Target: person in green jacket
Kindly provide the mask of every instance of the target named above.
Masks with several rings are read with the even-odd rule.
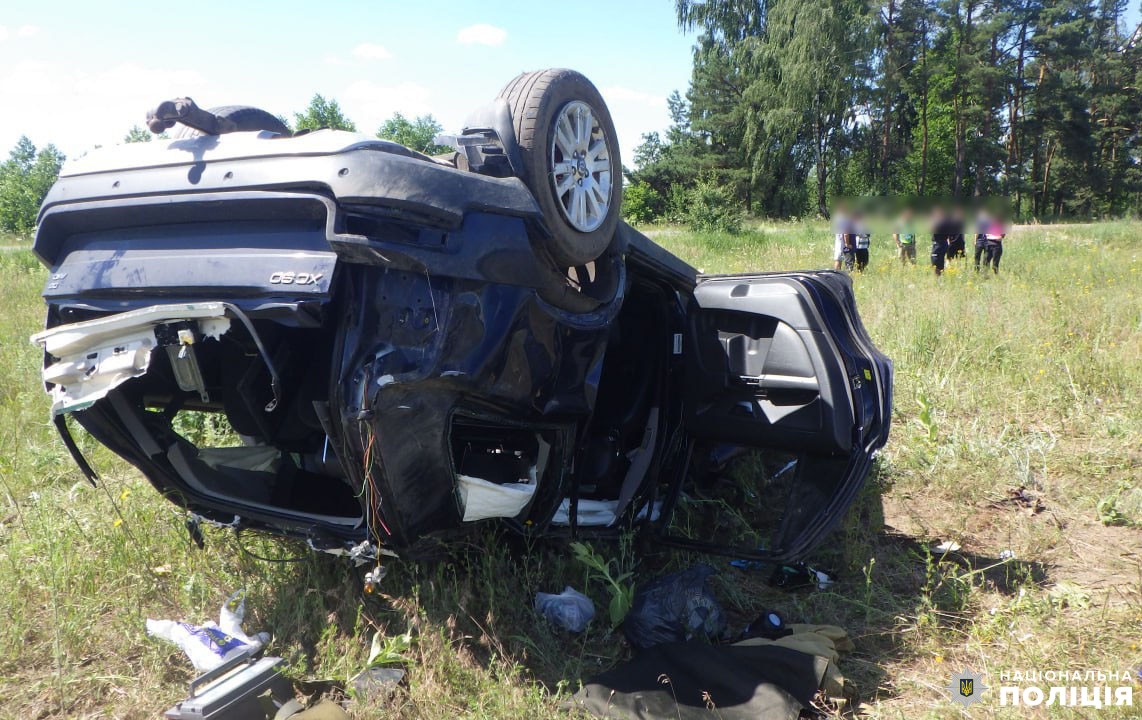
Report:
[[[893,238],[899,250],[899,255],[902,265],[916,265],[916,236],[911,209],[906,208],[901,212]]]

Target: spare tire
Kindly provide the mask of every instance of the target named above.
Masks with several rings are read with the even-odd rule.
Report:
[[[619,219],[622,196],[622,169],[614,125],[605,103],[595,86],[580,73],[565,69],[548,69],[521,74],[507,84],[498,96],[508,102],[522,161],[521,178],[535,197],[548,222],[552,237],[549,249],[554,260],[563,267],[581,266],[598,258],[612,242]]]
[[[267,131],[287,136],[291,134],[290,130],[282,120],[268,112],[256,107],[239,105],[210,108],[208,112],[228,119],[235,123],[238,131]],[[181,124],[172,137],[176,139],[199,137],[205,134],[201,131]]]

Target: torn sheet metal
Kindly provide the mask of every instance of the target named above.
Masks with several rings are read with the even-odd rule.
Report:
[[[229,330],[230,320],[225,317],[224,304],[219,302],[157,305],[87,321],[65,325],[33,335],[31,341],[57,360],[46,365],[42,372],[43,380],[51,386],[53,415],[85,409],[127,380],[144,374],[149,368],[152,350],[158,345],[154,328],[168,322],[197,320],[202,336],[217,338]]]

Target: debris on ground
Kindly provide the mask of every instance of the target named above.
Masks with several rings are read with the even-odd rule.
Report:
[[[231,595],[220,611],[218,622],[208,621],[200,626],[180,621],[146,619],[147,634],[177,644],[186,654],[197,672],[204,673],[223,665],[226,661],[244,654],[251,654],[262,648],[271,638],[267,633],[259,633],[251,637],[246,635],[242,628],[245,609],[245,599],[242,590]]]
[[[348,688],[350,696],[356,701],[375,700],[387,701],[391,699],[408,674],[403,667],[411,663],[411,659],[406,653],[412,647],[414,640],[411,630],[401,634],[387,635],[378,630],[373,635],[369,654],[363,670],[349,679]]]
[[[738,640],[744,640],[754,638],[762,638],[776,640],[793,632],[782,616],[777,611],[765,610],[756,619],[744,628]]]
[[[277,720],[292,717],[304,707],[296,701],[290,682],[280,673],[285,661],[277,657],[255,658],[256,650],[246,650],[213,669],[198,676],[190,684],[188,697],[166,711],[163,717],[174,720]]]
[[[775,587],[789,590],[810,587],[815,587],[819,590],[826,590],[833,582],[832,577],[825,572],[810,567],[801,561],[797,563],[777,566],[770,578],[769,583]]]
[[[1034,493],[1028,492],[1026,487],[1022,485],[1016,488],[1009,488],[1006,492],[1005,496],[990,503],[991,507],[1002,509],[1008,507],[1014,507],[1026,511],[1028,515],[1037,515],[1045,510],[1046,506],[1040,497]]]
[[[350,679],[349,683],[353,697],[359,700],[390,699],[406,676],[406,671],[401,668],[379,667],[369,667]]]
[[[574,633],[583,632],[596,613],[593,601],[589,598],[568,585],[561,594],[537,593],[535,600],[535,608],[546,620],[559,627]]]
[[[839,709],[852,703],[856,695],[854,686],[844,678],[836,666],[841,654],[854,650],[845,630],[836,626],[795,624],[788,626],[789,633],[780,639],[753,638],[727,645],[710,645],[699,640],[661,645],[587,681],[573,701],[598,717],[665,717],[690,720],[718,717],[722,720],[794,720],[822,696]]]
[[[961,551],[962,547],[960,544],[954,541],[946,540],[930,546],[930,551],[945,554]]]
[[[719,639],[726,627],[725,612],[708,586],[708,578],[717,572],[709,565],[699,564],[685,570],[660,577],[641,587],[635,595],[632,606],[623,623],[624,634],[633,647],[641,649],[698,638],[709,640]]]

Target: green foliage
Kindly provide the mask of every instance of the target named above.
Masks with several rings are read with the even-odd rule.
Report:
[[[1050,3],[1015,0],[879,0],[871,5],[855,0],[775,0],[763,4],[727,0],[677,0],[678,24],[697,34],[692,75],[682,113],[668,138],[637,152],[635,177],[648,181],[661,193],[677,182],[689,187],[697,177],[714,173],[751,212],[780,217],[826,212],[829,198],[848,195],[1007,196],[1021,218],[1126,216],[1142,205],[1142,100],[1136,90],[1142,65],[1142,42],[1131,38],[1122,1],[1066,0]]]
[[[570,545],[576,560],[584,565],[590,570],[592,579],[603,582],[606,586],[610,595],[610,601],[608,607],[608,616],[612,627],[618,627],[626,617],[633,603],[635,589],[633,583],[627,582],[633,575],[632,571],[621,572],[618,562],[613,559],[605,560],[593,550],[591,546],[576,541]]]
[[[724,185],[709,179],[704,179],[697,182],[694,186],[675,196],[675,210],[692,230],[700,232],[720,232],[734,234],[741,231],[743,223],[743,215],[731,191]]]
[[[132,143],[149,142],[152,140],[152,134],[148,129],[137,126],[132,127],[124,137],[123,142],[128,144]]]
[[[649,224],[662,218],[666,210],[666,202],[661,194],[646,182],[636,181],[626,186],[624,190],[622,210],[623,216],[628,222],[635,224]]]
[[[923,439],[930,444],[935,444],[938,439],[938,424],[935,418],[933,404],[926,394],[922,393],[917,396],[917,403],[919,410],[916,420],[917,423],[923,431]]]
[[[412,661],[407,654],[413,643],[411,631],[396,635],[386,636],[377,630],[373,635],[370,647],[370,651],[366,661],[366,668],[381,667],[396,665],[407,665]]]
[[[320,94],[315,94],[306,109],[300,113],[295,113],[293,127],[294,131],[307,130],[313,130],[325,128],[352,131],[357,131],[355,124],[344,115],[336,99],[327,99]]]
[[[1136,524],[1134,520],[1122,510],[1121,503],[1123,495],[1132,489],[1132,485],[1127,482],[1122,482],[1113,493],[1099,499],[1096,509],[1099,520],[1103,525],[1112,526],[1132,526]]]
[[[225,414],[217,412],[191,411],[184,410],[176,414],[171,424],[173,429],[180,435],[195,445],[202,447],[227,447],[240,446],[242,442],[238,434],[231,425]]]
[[[443,126],[430,114],[417,117],[411,121],[399,112],[384,122],[377,132],[378,138],[392,141],[419,152],[429,155],[437,155],[447,153],[453,149],[448,146],[434,144],[434,137],[441,132]]]
[[[48,145],[38,151],[27,137],[21,137],[5,162],[0,167],[0,230],[27,236],[34,228],[40,205],[58,176],[65,158],[53,145]]]

